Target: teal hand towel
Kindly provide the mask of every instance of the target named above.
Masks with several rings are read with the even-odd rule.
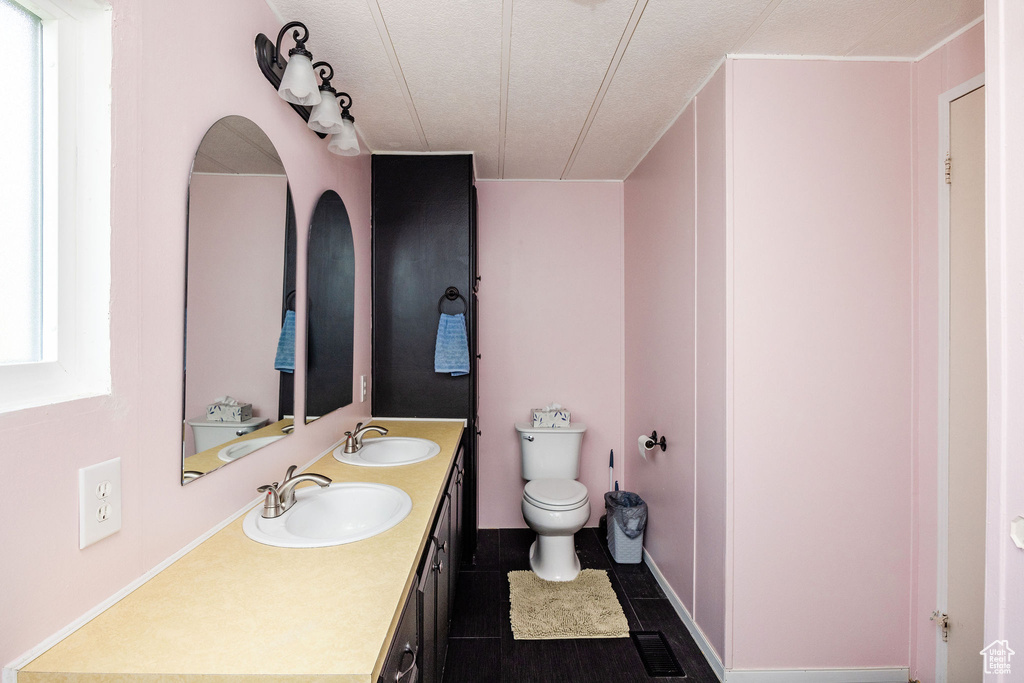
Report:
[[[294,373],[295,339],[295,312],[292,310],[287,310],[279,338],[274,367],[279,371],[290,373]]]
[[[453,315],[442,313],[440,316],[435,347],[435,373],[449,373],[453,376],[461,376],[469,374],[470,367],[467,332],[466,330],[465,315],[461,313]]]

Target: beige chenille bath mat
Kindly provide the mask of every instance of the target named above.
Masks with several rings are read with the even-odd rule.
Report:
[[[512,571],[508,573],[511,599],[510,617],[514,638],[518,640],[566,639],[577,638],[621,638],[630,637],[627,621],[605,570],[584,569],[572,582],[551,582],[542,580],[530,571]]]

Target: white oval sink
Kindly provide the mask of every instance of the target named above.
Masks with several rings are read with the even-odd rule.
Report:
[[[249,454],[255,451],[281,439],[284,435],[276,435],[274,436],[259,437],[237,442],[229,445],[223,448],[217,453],[220,460],[230,462]]]
[[[333,483],[325,488],[310,486],[296,490],[296,503],[280,517],[269,519],[262,518],[263,504],[259,505],[248,513],[243,522],[243,530],[250,539],[268,545],[291,548],[315,548],[351,543],[372,537],[390,529],[406,518],[412,508],[412,501],[408,494],[399,488],[384,484],[360,482]]]
[[[421,462],[433,457],[440,452],[440,445],[427,439],[408,437],[378,437],[364,440],[361,449],[353,454],[344,453],[344,446],[339,446],[333,452],[335,459],[344,463],[361,466],[379,467],[398,466]]]

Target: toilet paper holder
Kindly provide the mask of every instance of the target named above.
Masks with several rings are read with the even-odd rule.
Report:
[[[667,445],[665,435],[661,436],[660,441],[656,430],[655,430],[647,437],[647,441],[645,442],[645,446],[648,450],[652,449],[656,446],[659,446],[663,452],[667,450]]]

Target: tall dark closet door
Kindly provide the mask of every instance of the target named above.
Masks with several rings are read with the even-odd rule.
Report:
[[[372,160],[373,262],[373,326],[372,415],[380,417],[458,418],[466,420],[467,481],[466,540],[470,554],[475,547],[476,513],[476,332],[475,309],[476,260],[475,211],[472,160],[470,155],[375,155]],[[434,372],[434,355],[439,316],[439,300],[443,313],[465,313],[472,369],[468,375],[456,377]],[[443,298],[447,288],[457,287],[460,297],[450,301]]]

